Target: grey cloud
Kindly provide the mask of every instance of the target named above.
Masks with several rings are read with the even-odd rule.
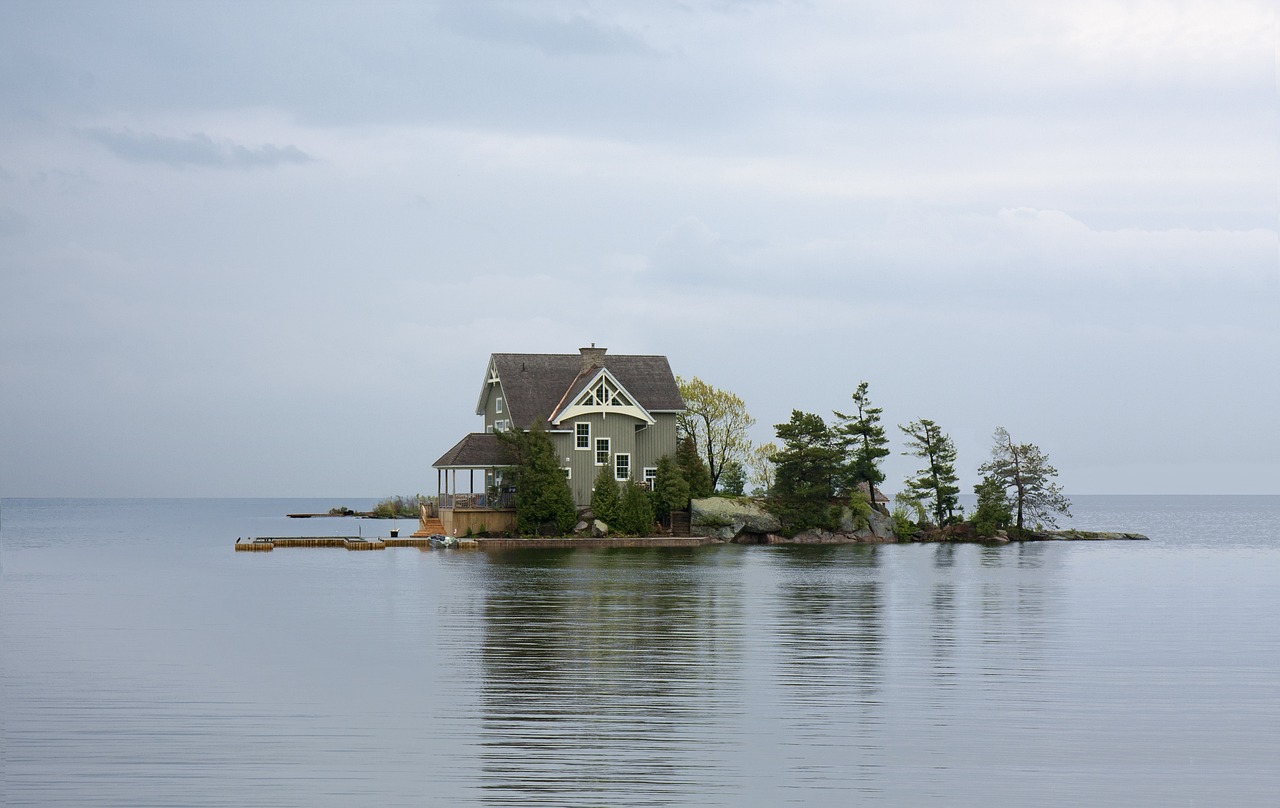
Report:
[[[471,2],[446,3],[438,13],[437,19],[446,29],[470,38],[509,44],[530,45],[548,54],[567,55],[590,55],[624,53],[644,53],[653,50],[641,39],[620,27],[603,24],[579,13],[565,17],[529,16],[502,5]]]
[[[138,163],[160,163],[176,167],[187,166],[218,168],[251,169],[313,162],[313,158],[293,145],[278,146],[273,144],[251,147],[224,140],[216,141],[204,133],[194,133],[185,137],[175,137],[135,131],[93,128],[82,131],[86,136],[102,145],[121,158]]]

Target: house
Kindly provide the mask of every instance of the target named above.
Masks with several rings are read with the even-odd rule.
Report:
[[[513,464],[511,452],[493,432],[511,429],[527,430],[539,423],[549,432],[578,508],[589,505],[593,483],[602,468],[607,468],[618,483],[628,480],[652,484],[660,457],[676,453],[676,417],[685,407],[667,357],[648,355],[610,355],[593,345],[574,354],[491,354],[477,402],[476,414],[483,417],[484,431],[467,435],[432,465],[437,470],[441,520],[446,532],[461,535],[482,525],[489,531],[514,530],[513,491],[503,480],[503,468]]]

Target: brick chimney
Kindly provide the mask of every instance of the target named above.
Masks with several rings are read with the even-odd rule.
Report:
[[[580,348],[581,360],[581,364],[583,371],[592,367],[604,367],[605,363],[606,348],[596,348],[593,342],[590,348]]]

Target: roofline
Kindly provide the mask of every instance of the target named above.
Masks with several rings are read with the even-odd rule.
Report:
[[[484,414],[485,399],[491,375],[493,375],[495,368],[495,354],[491,354],[485,370],[485,375],[477,402],[475,414],[483,416]],[[497,381],[501,386],[501,379]]]
[[[630,407],[634,407],[646,416],[646,420],[650,423],[654,421],[651,412],[641,405],[636,396],[625,387],[607,367],[601,367],[596,374],[592,376],[579,394],[578,398],[588,392],[602,375],[606,376],[611,380],[618,390],[624,392],[631,403]],[[573,408],[573,404],[565,405],[566,393],[547,419],[548,423],[554,425],[559,423],[559,416],[562,411]],[[574,383],[583,375],[581,371],[575,378]]]

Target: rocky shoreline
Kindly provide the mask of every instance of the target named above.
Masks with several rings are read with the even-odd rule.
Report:
[[[840,529],[836,531],[814,530],[802,532],[790,537],[781,535],[782,523],[757,503],[747,498],[711,497],[693,500],[691,504],[691,528],[696,533],[727,542],[743,544],[828,544],[859,544],[964,542],[991,544],[1005,544],[1016,541],[1083,541],[1148,540],[1148,536],[1130,532],[1085,531],[1072,529],[1027,531],[1017,538],[1002,530],[992,537],[980,537],[967,523],[944,528],[918,532],[909,539],[901,539],[894,533],[894,523],[891,517],[877,510],[864,517],[859,517],[847,508],[842,510]]]

